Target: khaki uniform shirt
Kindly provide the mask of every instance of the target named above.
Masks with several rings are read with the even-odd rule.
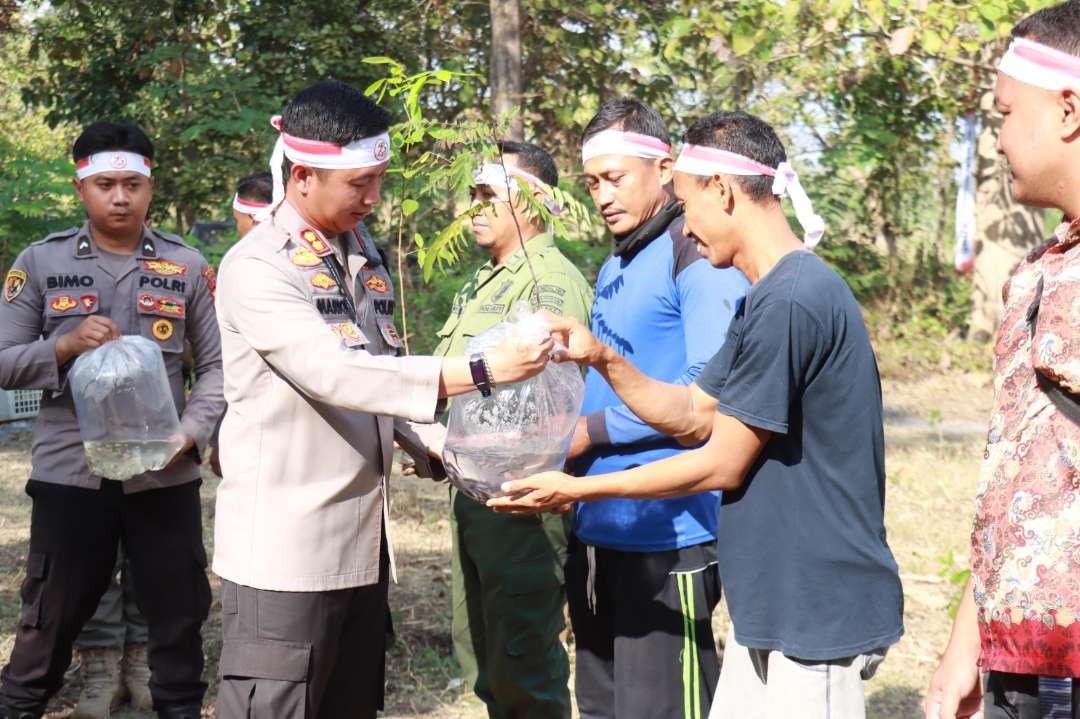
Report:
[[[537,299],[540,307],[558,315],[573,317],[588,326],[593,295],[591,285],[574,265],[558,250],[551,235],[543,234],[528,240],[524,250],[520,249],[497,268],[491,259],[479,268],[455,296],[450,315],[438,333],[440,341],[434,353],[439,356],[462,356],[469,340],[508,318],[518,300],[524,300],[534,307]]]
[[[203,452],[223,409],[220,344],[213,304],[215,273],[200,253],[173,235],[144,228],[138,250],[117,269],[103,258],[92,237],[88,224],[51,235],[23,250],[6,276],[4,297],[0,305],[0,387],[45,390],[34,427],[31,479],[98,490],[102,478],[89,474],[71,393],[65,378],[70,365],[57,365],[55,347],[58,336],[73,331],[89,315],[100,314],[113,320],[124,334],[145,336],[161,348],[182,431],[194,438],[199,453]],[[123,482],[123,490],[129,493],[186,483],[199,477],[198,464],[186,454],[166,470],[144,474]],[[182,356],[186,339],[191,344],[197,381],[185,398]]]
[[[221,429],[221,464],[224,477],[217,494],[214,571],[232,582],[260,589],[284,591],[326,591],[373,584],[379,579],[380,541],[387,515],[386,482],[390,472],[395,417],[430,423],[435,418],[442,361],[433,357],[397,357],[398,336],[393,323],[393,289],[385,269],[367,261],[357,232],[330,239],[320,235],[287,201],[232,248],[222,263],[218,319],[222,335],[227,411]],[[335,257],[360,316],[356,323],[323,257]]]

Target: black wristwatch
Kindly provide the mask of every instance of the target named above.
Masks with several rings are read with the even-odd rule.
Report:
[[[494,384],[486,359],[482,353],[478,353],[471,356],[469,364],[472,380],[474,384],[484,398],[490,397],[492,388]]]

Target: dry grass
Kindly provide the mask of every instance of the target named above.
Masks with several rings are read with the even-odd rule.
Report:
[[[947,639],[950,623],[946,607],[958,589],[940,576],[943,556],[953,549],[958,564],[966,562],[972,503],[983,440],[971,429],[986,423],[990,391],[986,375],[944,374],[913,382],[885,382],[886,400],[892,412],[933,420],[926,427],[889,428],[887,521],[890,542],[900,565],[904,584],[906,633],[867,688],[871,719],[906,719],[917,715],[923,689]],[[395,478],[392,491],[393,535],[400,583],[390,589],[397,638],[388,665],[387,716],[459,719],[486,716],[482,706],[457,679],[458,668],[451,651],[449,544],[446,488],[423,480]],[[0,429],[0,654],[9,654],[19,607],[18,590],[28,539],[29,501],[22,490],[28,471],[29,430],[24,425]],[[216,602],[204,633],[210,678],[216,671],[216,657],[220,647],[219,606]],[[75,679],[53,703],[51,717],[66,717],[78,691]],[[203,491],[207,548],[212,542],[210,509],[215,483],[208,480]],[[717,637],[724,637],[726,618],[721,609],[714,620]],[[120,718],[150,717],[127,712]],[[204,715],[213,716],[210,705]]]

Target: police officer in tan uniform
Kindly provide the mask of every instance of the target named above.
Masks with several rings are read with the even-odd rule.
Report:
[[[389,477],[395,431],[437,452],[443,430],[433,423],[440,398],[523,379],[542,370],[552,345],[508,342],[478,358],[398,357],[401,340],[393,323],[393,294],[389,276],[357,223],[375,207],[390,157],[387,114],[356,89],[338,82],[322,82],[302,90],[288,103],[278,125],[281,135],[272,168],[285,176],[284,193],[261,223],[230,250],[223,262],[218,317],[222,333],[227,411],[221,430],[221,464],[224,477],[217,494],[214,569],[222,578],[223,644],[217,710],[218,719],[326,717],[371,718],[382,705],[384,656],[388,623],[387,582],[392,569],[386,482]]]
[[[197,719],[204,693],[201,627],[210,605],[199,501],[199,460],[223,406],[219,335],[213,309],[214,272],[201,255],[175,236],[146,228],[145,220],[153,193],[151,141],[138,127],[102,122],[87,127],[75,142],[76,192],[89,217],[84,226],[53,234],[22,252],[6,276],[0,311],[0,387],[45,390],[34,431],[31,477],[26,488],[33,501],[30,543],[14,648],[2,674],[3,717],[40,718],[49,699],[60,689],[76,635],[92,614],[113,573],[119,544],[128,556],[140,606],[148,621],[153,706],[161,719]],[[185,443],[166,469],[119,482],[92,475],[87,467],[67,375],[74,358],[124,334],[141,334],[161,347]],[[185,398],[181,356],[186,338],[193,346],[197,381]]]

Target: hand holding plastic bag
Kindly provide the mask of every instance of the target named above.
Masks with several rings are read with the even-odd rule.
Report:
[[[454,399],[451,407],[443,459],[450,481],[468,496],[480,502],[503,494],[499,486],[504,482],[563,466],[584,396],[584,383],[579,369],[572,364],[549,363],[538,375],[521,382],[496,386],[488,399],[475,392]],[[522,302],[515,308],[515,321],[502,323],[470,340],[465,353],[492,352],[508,336],[527,343],[539,343],[550,337],[547,322],[541,314],[533,312]]]
[[[125,480],[145,472],[164,469],[185,444],[160,348],[142,336],[124,336],[82,355],[75,361],[69,376],[76,413],[91,473],[111,479]]]

